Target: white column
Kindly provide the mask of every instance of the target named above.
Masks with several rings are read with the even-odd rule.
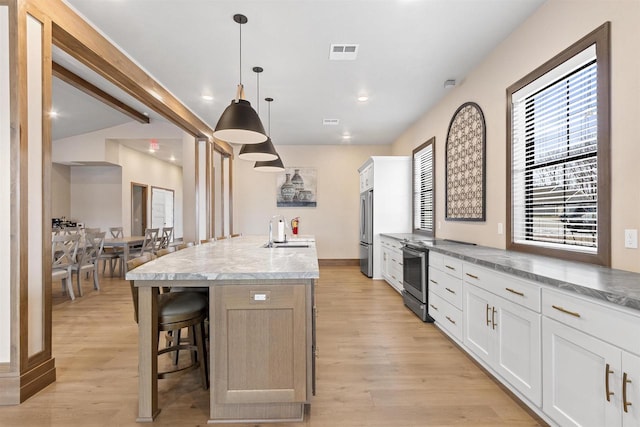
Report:
[[[42,62],[42,43],[43,27],[41,22],[28,15],[27,22],[27,75],[28,109],[28,167],[28,190],[26,195],[28,203],[28,319],[28,357],[32,356],[44,350],[44,327],[43,262],[42,239],[44,235],[42,227],[43,215],[43,187],[42,183],[43,175],[43,140],[42,79],[43,75]]]
[[[0,236],[8,237],[0,240],[0,364],[10,363],[11,333],[11,307],[10,303],[11,277],[10,249],[11,241],[10,237],[11,203],[11,177],[10,172],[11,164],[10,135],[11,137],[10,120],[10,78],[9,49],[9,25],[8,6],[2,5],[0,9]]]
[[[183,238],[185,242],[190,241],[195,241],[197,236],[197,215],[196,206],[197,202],[196,191],[196,145],[194,137],[185,132],[182,139],[183,157]]]
[[[199,140],[197,143],[198,154],[197,159],[198,164],[197,187],[197,211],[198,225],[196,242],[207,238],[207,217],[208,213],[207,204],[207,182],[206,178],[207,140]]]

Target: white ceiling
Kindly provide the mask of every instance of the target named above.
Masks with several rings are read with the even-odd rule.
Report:
[[[64,0],[214,129],[221,112],[234,96],[239,79],[239,25],[232,20],[235,13],[247,15],[248,23],[242,26],[242,76],[247,98],[256,109],[257,96],[255,65],[265,68],[260,77],[260,116],[268,129],[267,96],[276,99],[271,105],[271,137],[275,144],[389,144],[445,95],[444,80],[454,79],[460,84],[471,69],[545,1],[541,0],[349,0]],[[95,106],[88,108],[64,83],[54,83],[54,104],[63,116],[68,105],[76,105],[69,114],[85,126],[110,126],[99,121],[117,121],[120,114]],[[352,43],[360,45],[356,61],[328,61],[331,43]],[[65,66],[120,99],[125,95],[78,64],[67,58]],[[341,120],[338,126],[322,126],[325,118]],[[358,102],[356,98],[364,93],[370,97],[367,102]],[[213,95],[214,101],[203,101],[201,94]],[[57,49],[53,54],[56,61],[65,55]],[[58,135],[70,135],[58,124]],[[341,137],[344,133],[352,136],[348,143]],[[93,108],[101,111],[93,116]]]

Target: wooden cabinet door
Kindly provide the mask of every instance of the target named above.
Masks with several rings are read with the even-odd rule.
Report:
[[[489,363],[493,338],[492,319],[493,314],[492,309],[493,305],[491,301],[492,296],[487,292],[472,285],[464,284],[463,288],[464,344],[473,352],[484,360]]]
[[[622,408],[623,427],[635,427],[640,426],[640,357],[631,354],[623,351],[622,356],[622,381],[626,380],[626,384],[622,383],[623,388],[620,392],[620,399],[623,399]],[[628,405],[623,405],[625,401]]]
[[[562,426],[571,426],[616,427],[622,424],[620,402],[621,385],[619,379],[621,375],[621,350],[609,344],[544,316],[542,323],[543,347],[543,411]],[[611,394],[607,397],[607,381]]]
[[[493,365],[497,372],[536,405],[540,406],[542,402],[541,341],[541,318],[540,314],[496,296],[494,301],[497,306],[495,336],[495,349],[493,359]]]
[[[214,352],[212,359],[214,372],[212,387],[215,391],[215,403],[224,404],[298,402],[307,401],[307,350],[307,326],[305,285],[248,285],[227,285],[214,287],[212,302],[214,306],[214,318],[211,328],[215,331],[211,346]]]

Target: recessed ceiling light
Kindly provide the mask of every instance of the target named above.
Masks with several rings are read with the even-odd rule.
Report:
[[[357,100],[360,102],[364,102],[368,101],[369,97],[365,95],[362,95],[357,98]]]
[[[172,162],[175,162],[176,160],[175,156],[174,155],[170,155],[172,156],[168,159]]]
[[[51,118],[55,118],[58,117],[58,112],[54,111],[50,111],[49,114],[49,115]]]
[[[349,140],[353,137],[350,134],[346,133],[345,132],[342,136],[342,139],[345,140]]]
[[[214,97],[211,95],[204,94],[200,96],[202,97],[201,98],[205,101],[213,101]]]

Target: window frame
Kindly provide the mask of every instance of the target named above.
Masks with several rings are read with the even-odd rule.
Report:
[[[414,234],[418,234],[430,237],[435,237],[436,211],[436,176],[435,172],[436,158],[436,141],[434,136],[429,139],[424,143],[413,149],[411,158],[412,180],[412,190],[411,194],[412,206],[412,229]],[[416,206],[415,193],[416,195],[415,180],[416,176],[415,161],[416,154],[421,151],[431,144],[432,156],[432,166],[431,170],[432,188],[432,224],[431,231],[415,228],[416,221],[415,212]]]
[[[602,25],[512,85],[507,88],[507,131],[506,146],[507,156],[506,163],[507,177],[506,181],[507,203],[506,249],[511,250],[542,255],[568,260],[584,262],[607,266],[611,264],[611,206],[610,137],[610,21]],[[513,242],[513,233],[512,154],[512,95],[535,80],[556,68],[592,45],[595,45],[597,68],[597,106],[598,110],[597,121],[598,128],[597,133],[597,185],[598,191],[597,214],[597,240],[598,244],[596,253],[587,253],[576,250],[552,248],[538,244],[530,245]]]

